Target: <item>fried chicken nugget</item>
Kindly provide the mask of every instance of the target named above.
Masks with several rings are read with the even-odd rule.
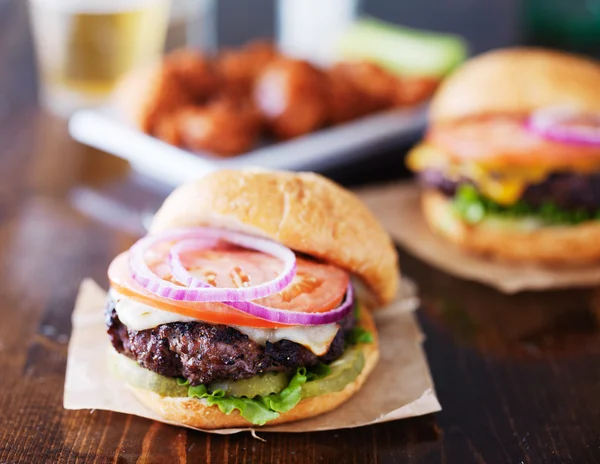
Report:
[[[246,152],[255,145],[260,131],[260,119],[254,110],[249,106],[228,100],[223,99],[214,101],[203,107],[189,106],[180,110],[161,123],[162,131],[159,135],[170,143],[175,143],[196,151],[208,151],[221,156],[230,156]]]
[[[157,126],[169,115],[185,106],[204,101],[214,95],[218,88],[218,76],[209,60],[200,53],[195,51],[182,49],[169,54],[161,61],[146,67],[135,70],[124,77],[118,85],[113,96],[113,104],[117,109],[121,116],[144,132],[154,135],[157,130]]]
[[[281,138],[290,138],[306,134],[319,128],[324,125],[328,117],[327,98],[327,79],[324,73],[305,61],[281,58],[270,63],[259,76],[255,86],[253,96],[256,107],[266,121],[271,131]]]
[[[337,67],[327,70],[328,86],[328,104],[329,122],[335,125],[356,119],[369,113],[370,108],[368,99],[360,89],[348,75]]]
[[[172,113],[166,114],[159,118],[157,120],[154,126],[153,135],[163,141],[175,146],[180,146],[183,144],[181,134],[178,114],[182,111],[190,107],[183,107]]]
[[[370,113],[382,110],[393,106],[398,82],[398,78],[374,63],[361,61],[359,62],[341,62],[336,64],[332,69],[332,73],[343,76],[351,82],[358,90],[362,95],[364,111]]]
[[[433,95],[441,80],[431,77],[403,77],[398,79],[398,80],[394,94],[394,102],[396,106],[411,106],[423,102]]]
[[[164,67],[162,62],[147,67],[138,69],[125,76],[118,85],[112,97],[112,105],[123,119],[137,127],[144,132],[152,134],[159,119],[192,102],[191,96],[170,68]]]
[[[219,53],[216,60],[216,68],[222,83],[222,87],[221,92],[233,97],[246,98],[250,97],[255,80],[263,68],[267,66],[270,62],[279,57],[279,53],[272,43],[265,41],[254,41],[239,49],[227,49]]]
[[[198,51],[190,49],[180,49],[172,52],[165,57],[163,66],[174,75],[181,85],[190,95],[193,100],[201,102],[214,96],[218,90],[219,86],[219,77],[215,65],[202,53]]]

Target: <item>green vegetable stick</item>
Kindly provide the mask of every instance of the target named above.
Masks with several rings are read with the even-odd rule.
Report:
[[[349,60],[363,60],[375,63],[395,74],[440,77],[444,76],[467,58],[467,47],[464,39],[456,35],[427,32],[394,25],[374,19],[363,19],[358,21],[343,34],[336,47],[339,58]]]

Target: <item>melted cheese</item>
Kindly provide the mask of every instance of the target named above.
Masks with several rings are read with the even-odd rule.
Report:
[[[333,323],[316,326],[307,327],[303,326],[294,326],[276,329],[259,329],[250,327],[234,326],[237,330],[245,334],[251,339],[259,344],[264,345],[268,342],[275,343],[281,340],[289,340],[304,346],[318,356],[324,355],[328,350],[339,329],[337,324]]]
[[[196,319],[182,315],[162,310],[143,304],[119,294],[111,289],[111,297],[116,301],[115,310],[121,322],[131,330],[145,330],[153,328],[163,324],[175,322],[191,322],[196,320]]]
[[[318,356],[324,355],[328,350],[339,329],[338,323],[331,323],[318,326],[293,326],[275,329],[264,329],[241,326],[230,326],[243,333],[256,343],[264,345],[268,342],[273,343],[283,340],[288,340],[304,346]],[[196,319],[162,310],[137,302],[111,290],[111,296],[116,300],[115,310],[121,322],[131,330],[144,330],[151,329],[160,325],[175,322],[189,322],[196,321]]]
[[[441,151],[429,145],[423,144],[418,146],[409,153],[406,163],[411,170],[417,172],[429,169],[441,170],[448,179],[457,181],[463,178],[472,180],[483,194],[500,204],[505,205],[514,204],[523,194],[528,185],[543,182],[551,173],[556,171],[556,168],[542,166],[513,168],[487,165],[483,163],[471,162],[454,162]]]

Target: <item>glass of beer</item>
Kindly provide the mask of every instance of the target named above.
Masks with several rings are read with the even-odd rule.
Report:
[[[158,59],[163,50],[171,0],[29,0],[31,25],[35,42],[39,74],[39,85],[41,104],[57,114],[67,117],[79,108],[95,106],[101,104],[113,89],[115,84],[123,74],[132,69]]]

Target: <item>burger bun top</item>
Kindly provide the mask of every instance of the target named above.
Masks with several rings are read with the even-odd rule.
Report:
[[[322,176],[312,173],[298,173],[252,169],[248,170],[222,170],[177,188],[166,200],[155,216],[149,233],[157,233],[174,228],[201,226],[209,226],[233,230],[269,238],[279,242],[292,249],[332,263],[353,273],[364,281],[381,304],[389,303],[397,294],[399,282],[398,257],[391,238],[371,212],[354,194]]]
[[[470,60],[454,72],[441,86],[432,100],[430,111],[430,120],[432,124],[473,117],[500,114],[528,114],[539,108],[555,106],[567,106],[574,109],[591,112],[600,112],[600,62],[580,56],[537,48],[513,48],[488,52]]]

